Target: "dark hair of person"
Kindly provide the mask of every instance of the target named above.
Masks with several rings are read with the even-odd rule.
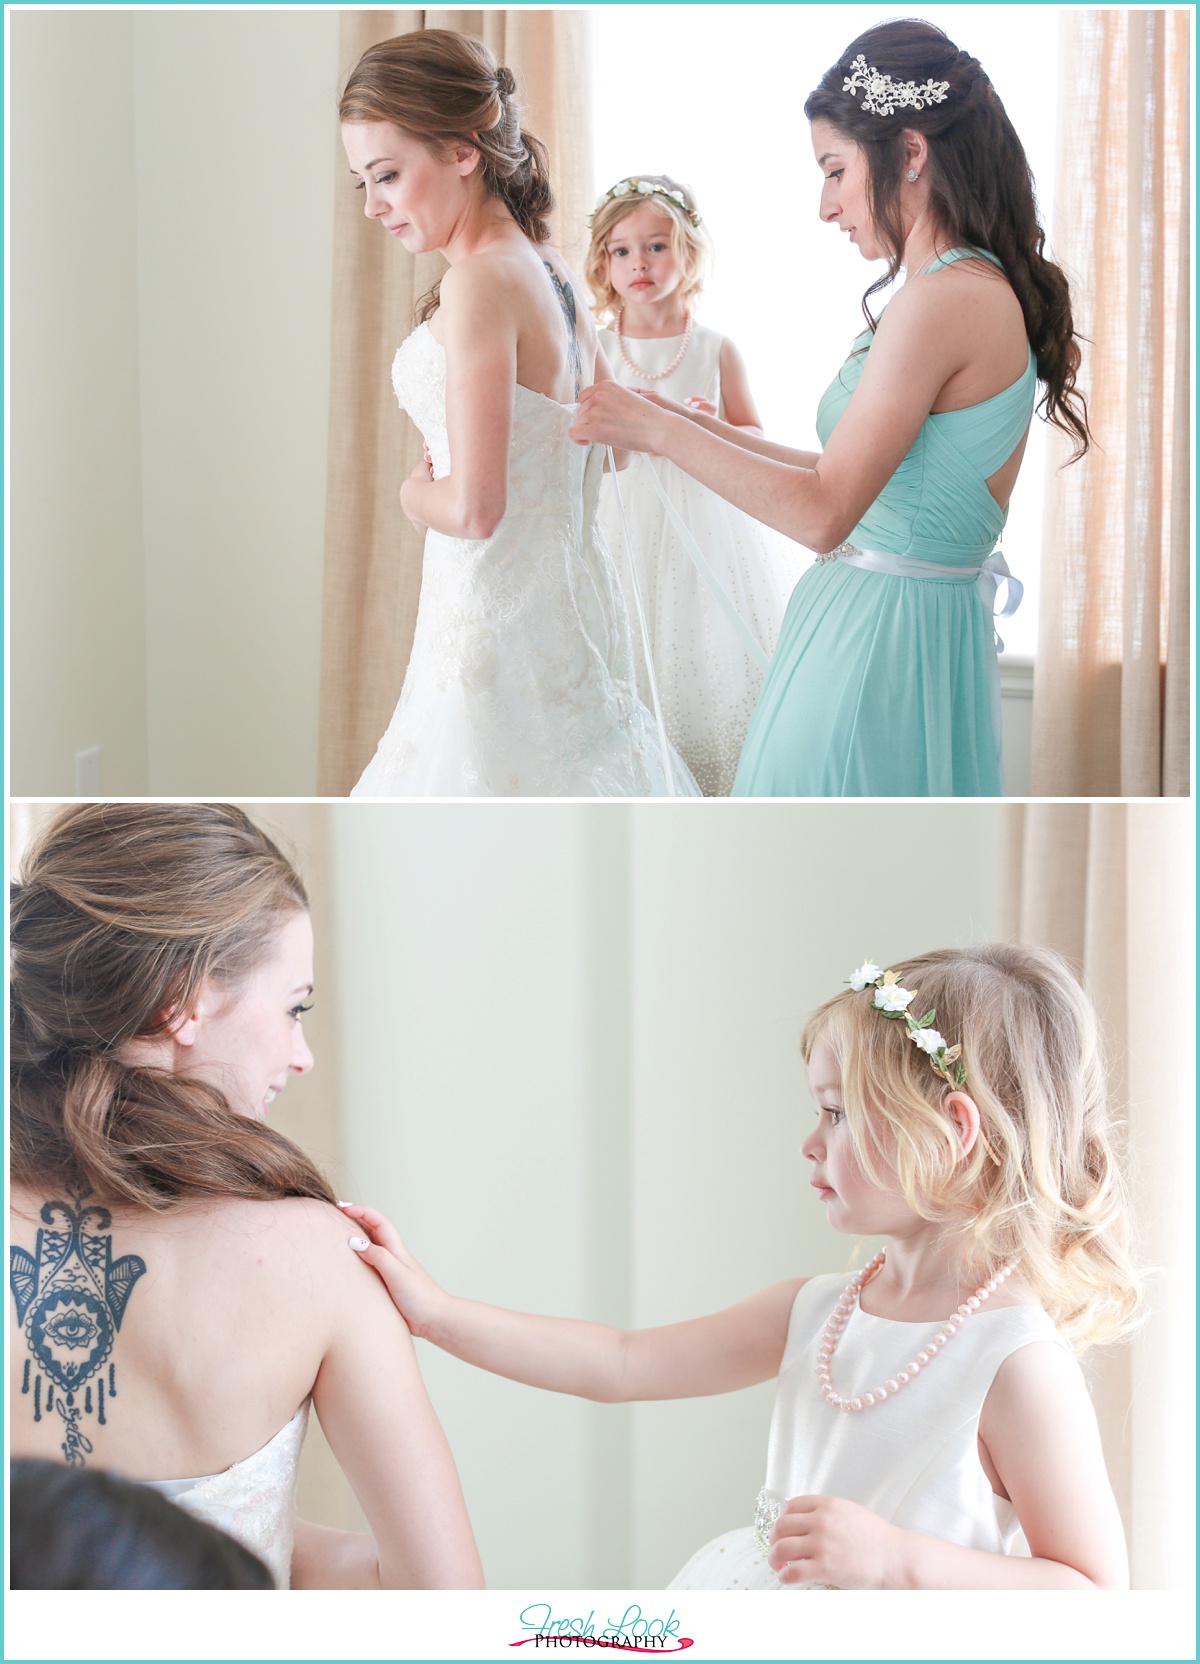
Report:
[[[930,206],[939,230],[950,246],[983,248],[997,257],[1020,303],[1044,392],[1038,410],[1073,441],[1075,461],[1089,449],[1090,438],[1085,397],[1075,384],[1081,353],[1073,325],[1068,282],[1062,269],[1044,256],[1045,233],[1039,221],[1032,177],[1022,144],[980,62],[955,46],[938,27],[918,20],[904,19],[881,24],[857,36],[809,96],[803,109],[809,121],[824,120],[862,149],[867,161],[869,197],[874,227],[889,251],[889,270],[866,290],[862,303],[869,327],[875,329],[869,298],[896,278],[901,263],[903,239],[900,199],[905,129],[925,135],[930,149],[924,176],[930,185]],[[852,93],[843,87],[857,57],[899,83],[949,82],[947,97],[919,108],[897,106],[888,117],[864,110],[862,86]]]
[[[220,804],[86,803],[63,809],[34,842],[11,889],[10,1113],[12,1178],[35,1187],[52,1180],[80,1195],[162,1211],[191,1197],[312,1198],[334,1201],[332,1190],[309,1157],[283,1134],[232,1107],[220,1089],[197,1079],[122,1060],[125,1042],[163,1034],[175,1014],[189,1009],[206,978],[235,988],[269,955],[279,928],[308,904],[300,877],[276,845],[240,809]]]
[[[480,154],[480,176],[487,192],[503,202],[524,234],[536,245],[548,241],[553,203],[546,148],[534,135],[522,130],[515,78],[480,40],[454,31],[429,28],[394,37],[368,48],[351,71],[338,105],[340,122],[390,122],[441,155],[453,143],[472,144]],[[440,282],[423,296],[416,309],[417,322],[424,321],[437,310]]]
[[[275,1584],[266,1565],[238,1542],[207,1522],[196,1519],[151,1487],[125,1480],[99,1469],[80,1469],[49,1460],[19,1459],[11,1463],[10,1583],[13,1589],[165,1590],[272,1589]]]

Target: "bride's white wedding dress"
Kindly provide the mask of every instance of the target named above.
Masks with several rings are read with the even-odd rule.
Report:
[[[597,447],[579,447],[567,437],[577,409],[516,385],[506,512],[491,538],[470,540],[428,531],[414,641],[402,693],[388,729],[351,795],[376,797],[549,796],[620,797],[666,795],[667,781],[656,725],[638,698],[626,608],[614,565],[595,525],[604,453]],[[392,370],[395,393],[428,442],[435,479],[451,470],[445,411],[445,352],[424,323],[398,349]],[[700,791],[677,754],[670,752],[676,794],[697,797]]]
[[[295,1495],[298,1464],[307,1425],[309,1406],[307,1399],[289,1422],[260,1450],[217,1474],[198,1478],[147,1482],[192,1515],[233,1536],[267,1565],[279,1589],[289,1586],[296,1514]]]

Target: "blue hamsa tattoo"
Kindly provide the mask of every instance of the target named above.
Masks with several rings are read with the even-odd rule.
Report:
[[[25,1361],[22,1394],[31,1391],[31,1365],[34,1421],[40,1421],[44,1412],[57,1411],[64,1425],[63,1455],[69,1465],[83,1466],[93,1447],[82,1428],[82,1416],[95,1413],[101,1426],[106,1423],[106,1400],[116,1396],[115,1369],[110,1356],[134,1283],[146,1272],[145,1262],[135,1254],[112,1259],[111,1214],[105,1207],[84,1205],[85,1197],[72,1194],[70,1202],[55,1199],[42,1205],[35,1253],[14,1245],[10,1250],[10,1285],[30,1355]]]

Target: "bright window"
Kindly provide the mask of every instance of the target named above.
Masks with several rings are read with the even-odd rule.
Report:
[[[805,448],[817,448],[814,424],[818,401],[863,325],[860,296],[880,270],[817,218],[819,179],[802,110],[806,95],[857,34],[897,12],[855,5],[617,5],[594,9],[596,81],[594,146],[597,194],[628,173],[668,173],[694,187],[716,248],[716,263],[700,309],[703,321],[733,338],[747,362],[752,388],[769,436]],[[1052,210],[1059,8],[1013,5],[930,5],[915,10],[982,61],[1024,145],[1037,185],[1044,225]],[[1027,586],[1023,607],[1000,627],[1009,653],[1033,656],[1035,643],[1044,464],[1043,423],[1035,421],[1002,543],[1009,565]],[[876,315],[886,296],[872,301]]]

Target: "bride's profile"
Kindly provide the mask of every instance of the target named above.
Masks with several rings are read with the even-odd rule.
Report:
[[[421,1380],[410,1335],[375,1278],[347,1248],[348,1228],[320,1171],[300,1148],[265,1122],[273,1097],[313,1062],[302,1029],[313,980],[311,927],[303,882],[277,846],[239,809],[218,804],[95,803],[65,808],[35,841],[12,888],[10,1385],[12,1455],[117,1471],[157,1487],[190,1512],[228,1532],[267,1564],[279,1587],[463,1588],[482,1585],[482,1574],[453,1459]],[[295,1479],[310,1403],[367,1519],[372,1536],[355,1536],[295,1521]]]
[[[628,796],[700,794],[683,763],[668,750],[636,693],[629,622],[614,565],[595,528],[603,452],[580,452],[567,437],[581,388],[610,375],[577,280],[548,240],[551,199],[544,148],[520,124],[514,79],[481,42],[451,31],[431,29],[387,39],[366,51],[348,77],[339,108],[343,142],[367,214],[411,254],[441,251],[449,268],[417,308],[417,326],[397,351],[392,374],[397,397],[425,436],[426,458],[401,489],[401,508],[425,538],[421,593],[411,657],[396,712],[352,796]]]

